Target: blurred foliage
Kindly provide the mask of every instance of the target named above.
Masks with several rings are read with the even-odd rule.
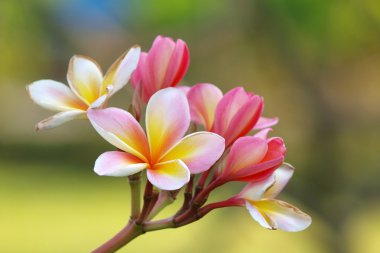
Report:
[[[104,241],[121,227],[129,216],[127,182],[123,179],[103,178],[95,176],[92,171],[93,163],[99,153],[113,148],[100,138],[85,121],[73,122],[47,132],[33,133],[33,124],[51,114],[39,108],[28,99],[24,89],[26,84],[38,79],[49,78],[64,82],[69,58],[74,54],[85,54],[97,59],[104,69],[127,48],[137,43],[147,50],[156,35],[161,34],[186,40],[190,48],[191,64],[184,83],[191,85],[197,82],[213,82],[225,91],[239,84],[265,97],[265,116],[280,116],[280,123],[272,134],[284,137],[288,148],[287,161],[295,165],[297,172],[285,192],[285,199],[289,198],[313,216],[314,222],[310,229],[302,233],[288,234],[264,230],[252,221],[243,209],[217,210],[205,219],[185,228],[156,232],[142,236],[125,249],[134,252],[159,251],[166,252],[276,252],[285,249],[290,252],[329,252],[370,253],[379,251],[377,222],[380,218],[379,196],[380,132],[380,2],[376,0],[289,0],[181,0],[160,0],[154,1],[124,0],[50,0],[22,1],[2,0],[0,4],[0,113],[1,117],[0,132],[0,222],[0,252],[86,252]],[[130,88],[113,97],[112,103],[127,109],[130,100]],[[215,198],[238,192],[238,185],[224,188]]]

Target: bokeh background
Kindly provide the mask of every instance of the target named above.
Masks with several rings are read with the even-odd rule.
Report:
[[[102,243],[121,228],[129,217],[129,188],[126,178],[101,178],[92,173],[93,164],[99,153],[113,148],[97,135],[86,121],[71,122],[53,130],[35,133],[33,125],[50,114],[31,102],[25,91],[26,84],[39,79],[48,78],[65,82],[68,61],[73,54],[83,54],[95,58],[105,70],[124,50],[137,43],[148,50],[155,36],[159,34],[184,39],[190,48],[191,64],[183,83],[189,85],[199,82],[212,82],[226,91],[238,85],[265,97],[265,116],[280,116],[280,123],[272,134],[284,137],[288,150],[287,160],[297,168],[297,172],[281,197],[311,214],[313,218],[313,225],[304,232],[292,233],[265,230],[255,223],[243,208],[233,208],[215,211],[202,220],[182,228],[145,234],[120,252],[264,252],[371,253],[380,252],[380,169],[380,2],[376,0],[160,0],[151,1],[131,0],[108,1],[94,0],[42,0],[26,1],[1,0],[0,6],[0,252],[87,252]],[[112,104],[127,108],[130,102],[131,89],[125,89],[113,99]],[[239,190],[237,186],[223,188],[222,195],[234,194]]]

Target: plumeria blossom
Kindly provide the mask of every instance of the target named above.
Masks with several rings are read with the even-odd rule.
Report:
[[[218,180],[222,182],[235,181],[245,181],[247,182],[260,180],[267,177],[279,166],[283,163],[286,151],[284,143],[282,139],[278,137],[267,138],[267,135],[270,129],[265,129],[252,136],[246,136],[238,138],[232,145],[226,161],[222,168],[218,172]]]
[[[311,217],[297,208],[283,201],[275,199],[277,196],[283,189],[293,175],[294,169],[290,164],[283,164],[269,177],[267,179],[257,182],[250,183],[243,189],[241,193],[234,198],[244,200],[244,204],[253,218],[262,226],[269,229],[278,229],[290,232],[300,231],[306,229],[311,223]]]
[[[143,233],[168,228],[180,227],[199,220],[215,209],[235,206],[246,207],[253,218],[262,226],[269,229],[280,229],[286,231],[301,231],[311,224],[311,217],[291,205],[276,198],[293,175],[293,167],[283,163],[286,151],[284,141],[279,137],[268,137],[271,127],[277,123],[279,119],[262,117],[264,102],[261,96],[246,91],[241,87],[237,87],[223,94],[219,88],[209,83],[199,83],[192,87],[178,85],[189,67],[189,51],[184,41],[158,36],[148,53],[140,53],[140,48],[134,47],[123,55],[112,65],[104,76],[96,62],[88,57],[76,55],[71,58],[67,76],[68,86],[52,80],[39,80],[26,87],[33,101],[45,108],[60,112],[37,124],[37,129],[45,129],[54,127],[73,119],[88,118],[95,130],[108,142],[117,148],[117,150],[105,152],[98,157],[94,165],[94,170],[97,175],[119,177],[135,175],[129,178],[131,198],[131,214],[127,225],[115,236],[93,251],[99,253],[116,251]],[[113,107],[105,108],[109,97],[126,85],[130,78],[133,88],[133,97],[128,111]],[[245,182],[246,186],[240,193],[220,202],[210,203],[207,200],[214,190],[231,181]],[[156,215],[175,200],[183,186],[184,193],[182,206],[169,217],[162,219],[154,219]],[[142,205],[141,187],[142,179],[141,174],[146,175],[146,182]],[[140,124],[141,115],[145,115],[145,122]],[[198,125],[206,130],[196,132]],[[200,174],[198,178],[190,174]]]
[[[129,176],[147,168],[147,178],[152,184],[161,189],[168,190],[179,189],[189,181],[190,173],[200,173],[210,168],[220,157],[224,150],[224,139],[215,133],[205,132],[197,132],[184,136],[190,124],[190,115],[188,102],[184,94],[175,88],[166,88],[155,93],[148,102],[146,112],[146,133],[131,114],[123,110],[115,108],[99,109],[89,109],[88,117],[96,130],[102,137],[122,151],[112,151],[103,153],[96,161],[94,170],[98,175],[115,176]]]
[[[89,107],[102,107],[109,97],[122,88],[127,84],[133,72],[136,68],[139,60],[140,48],[136,46],[127,51],[113,63],[104,76],[98,64],[92,59],[88,57],[79,55],[75,55],[71,58],[68,69],[67,78],[69,86],[59,82],[51,80],[39,80],[27,86],[27,90],[32,100],[39,105],[49,110],[60,112],[40,122],[36,126],[37,130],[52,128],[74,119],[86,118],[86,112]]]
[[[157,36],[149,52],[142,52],[137,68],[132,77],[131,81],[133,86],[138,92],[144,102],[147,103],[150,97],[159,90],[169,87],[174,87],[181,81],[187,70],[189,65],[189,51],[187,45],[183,40],[179,39],[175,42],[170,37]],[[139,86],[140,90],[137,90]]]
[[[261,117],[263,109],[263,98],[255,94],[246,92],[243,87],[238,87],[231,90],[224,95],[219,88],[212,84],[208,83],[199,83],[192,87],[187,91],[187,95],[190,105],[191,116],[193,121],[205,127],[205,129],[219,134],[226,139],[226,146],[230,145],[238,138],[245,135],[252,130],[266,128],[277,124],[278,118],[267,118]]]

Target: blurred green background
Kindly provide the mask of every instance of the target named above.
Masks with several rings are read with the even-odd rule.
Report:
[[[280,121],[273,134],[284,137],[288,150],[287,161],[297,168],[296,175],[280,197],[298,206],[313,216],[313,225],[304,232],[292,233],[265,230],[252,220],[244,208],[233,208],[215,211],[196,223],[182,228],[149,233],[135,240],[120,252],[264,252],[371,253],[380,252],[380,169],[380,2],[376,0],[175,0],[142,1],[138,0],[103,1],[99,0],[47,0],[23,1],[1,0],[0,5],[0,206],[0,252],[87,252],[102,243],[121,228],[129,218],[129,190],[126,178],[105,178],[96,176],[92,171],[94,161],[100,153],[113,148],[97,135],[86,121],[76,121],[46,132],[34,133],[34,124],[52,113],[44,110],[33,104],[25,92],[25,85],[35,80],[49,78],[64,82],[69,59],[74,54],[83,54],[95,58],[105,70],[124,50],[138,42],[146,52],[157,34],[185,39],[190,49],[191,65],[183,83],[190,85],[199,82],[210,82],[220,86],[224,92],[238,85],[265,97],[265,116],[280,116]],[[112,103],[125,108],[130,104],[131,89],[126,89],[115,96]],[[234,194],[239,190],[237,186],[222,188],[223,195]]]

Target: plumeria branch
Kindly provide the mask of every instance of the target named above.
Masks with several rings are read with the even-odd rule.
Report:
[[[132,218],[127,225],[118,233],[115,236],[105,243],[98,248],[91,252],[94,253],[111,253],[116,251],[121,248],[135,238],[144,233],[143,226],[139,225],[137,225],[135,221]]]

